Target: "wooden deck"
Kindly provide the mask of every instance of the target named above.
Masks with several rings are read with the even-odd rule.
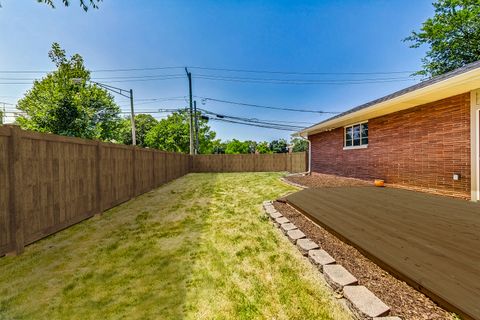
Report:
[[[357,248],[382,267],[429,296],[439,304],[467,319],[480,319],[480,205],[471,202],[393,188],[357,187],[340,187],[334,188],[307,189],[287,196],[286,201],[301,211],[317,223]]]

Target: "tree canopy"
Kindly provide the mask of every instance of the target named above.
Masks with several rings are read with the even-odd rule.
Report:
[[[413,31],[410,36],[404,40],[412,42],[411,48],[417,48],[423,45],[428,45],[429,49],[422,60],[423,64],[423,69],[416,74],[428,76],[434,76],[442,74],[460,67],[475,61],[480,60],[480,0],[438,0],[433,4],[435,11],[434,16],[425,21],[419,31]]]
[[[146,135],[145,142],[148,147],[167,151],[184,152],[184,153],[189,152],[189,113],[182,110],[171,114],[165,119],[161,119]],[[198,124],[199,130],[199,148],[200,153],[212,153],[213,141],[215,139],[216,133],[209,128],[207,119],[202,119],[199,114]]]
[[[275,140],[271,141],[269,146],[271,151],[274,153],[284,153],[288,152],[288,148],[287,141],[284,139],[278,139],[280,140]]]
[[[89,7],[96,9],[98,9],[98,4],[103,1],[101,0],[79,0],[80,6],[84,11],[88,11]],[[37,0],[37,2],[42,3],[44,3],[53,8],[55,8],[55,0]],[[70,0],[61,0],[64,6],[69,6],[70,4]]]
[[[50,73],[40,80],[35,81],[33,86],[17,104],[17,108],[26,113],[15,120],[24,129],[69,136],[93,139],[112,140],[116,138],[120,118],[119,114],[120,110],[109,93],[100,87],[88,83],[90,72],[85,68],[83,59],[78,53],[67,59],[66,53],[59,44],[53,43],[49,56],[58,69]],[[81,83],[73,83],[73,78],[81,79]]]
[[[152,115],[146,114],[136,114],[135,117],[136,141],[136,146],[147,147],[146,140],[147,133],[159,123]],[[121,121],[119,133],[119,142],[124,144],[131,145],[132,143],[132,134],[131,117],[127,117]]]
[[[250,142],[248,141],[241,141],[236,139],[232,139],[232,140],[226,142],[225,154],[244,154],[251,153]]]
[[[292,152],[301,152],[308,151],[308,141],[304,139],[300,138],[295,138],[291,140],[291,144],[293,145]]]

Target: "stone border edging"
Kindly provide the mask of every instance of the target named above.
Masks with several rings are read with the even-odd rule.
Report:
[[[394,316],[389,316],[390,308],[364,286],[358,285],[357,279],[342,266],[338,264],[327,252],[323,250],[314,242],[306,237],[304,233],[279,212],[274,207],[272,201],[263,201],[263,210],[273,222],[274,225],[281,230],[284,235],[295,245],[303,255],[308,257],[309,261],[322,273],[326,281],[335,292],[341,293],[346,302],[346,304],[358,319],[379,320],[402,320],[398,317]],[[282,178],[282,181],[291,184],[288,180]]]

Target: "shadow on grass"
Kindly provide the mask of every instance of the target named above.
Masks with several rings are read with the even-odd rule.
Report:
[[[161,187],[106,212],[29,246],[22,256],[0,258],[0,318],[10,319],[45,318],[53,319],[60,318],[159,318],[182,319],[186,292],[186,286],[204,227],[203,223],[209,213],[209,198],[215,183],[216,175],[205,175],[202,179],[189,175]]]

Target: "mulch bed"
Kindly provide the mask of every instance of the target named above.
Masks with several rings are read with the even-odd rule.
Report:
[[[275,201],[274,206],[280,213],[286,217],[300,229],[304,232],[306,236],[316,242],[319,246],[330,254],[337,262],[343,266],[358,279],[359,285],[363,285],[369,289],[391,308],[391,315],[399,316],[403,319],[452,319],[451,314],[438,306],[426,296],[411,287],[404,282],[398,280],[368,259],[352,246],[346,244],[330,233],[307,218],[301,213],[289,205],[281,202]],[[333,176],[323,175],[327,177],[322,181],[330,186],[333,184],[346,186],[349,183],[360,183],[354,179],[342,178]],[[301,181],[293,181],[305,185],[305,180]],[[322,184],[317,181],[316,186]],[[289,180],[293,178],[289,176]]]
[[[285,179],[294,183],[296,183],[310,188],[329,187],[354,186],[369,186],[373,185],[373,181],[369,181],[358,179],[353,178],[341,177],[333,175],[317,173],[313,173],[310,175],[294,175],[286,176]]]

